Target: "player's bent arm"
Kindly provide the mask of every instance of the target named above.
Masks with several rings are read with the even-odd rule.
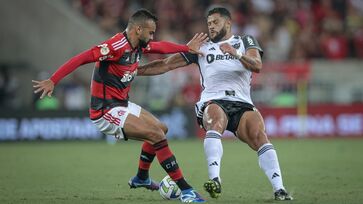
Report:
[[[187,63],[183,57],[179,53],[171,56],[167,58],[153,61],[144,65],[138,67],[138,72],[137,72],[139,76],[146,76],[159,75],[175,69],[181,67],[185,66],[188,64]]]
[[[261,71],[262,67],[262,62],[260,54],[258,49],[252,48],[251,48],[246,51],[246,54],[242,54],[241,58],[240,56],[240,61],[244,66],[247,69],[253,72],[259,73]]]
[[[145,50],[144,52],[147,53],[151,53],[168,54],[172,54],[180,52],[187,52],[189,51],[189,47],[186,45],[182,45],[170,42],[164,41],[160,41],[158,42],[150,42],[148,46]]]

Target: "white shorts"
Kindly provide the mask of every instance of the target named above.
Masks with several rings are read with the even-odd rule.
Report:
[[[134,103],[130,102],[128,102],[128,107],[123,107],[121,106],[115,107],[111,109],[100,118],[92,121],[96,126],[103,134],[113,136],[117,139],[127,139],[123,131],[123,128],[128,115],[129,114],[135,115],[135,116],[139,117],[141,112],[141,107],[138,105]]]

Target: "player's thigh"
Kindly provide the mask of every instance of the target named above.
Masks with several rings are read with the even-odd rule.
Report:
[[[150,124],[146,122],[140,118],[130,113],[127,117],[123,127],[123,130],[126,136],[130,139],[138,140],[147,141],[152,144],[153,144],[164,139],[165,139],[165,135],[162,130],[162,129],[156,126]]]
[[[207,131],[210,130],[214,130],[222,134],[225,130],[227,126],[228,122],[228,119],[224,111],[219,105],[212,103],[205,108],[203,115],[203,126]]]
[[[151,125],[156,126],[163,130],[164,133],[166,134],[168,130],[167,126],[164,124],[152,114],[148,111],[142,108],[141,107],[140,119]]]
[[[242,116],[239,123],[236,134],[239,139],[246,143],[253,149],[257,151],[258,148],[262,145],[268,142],[268,139],[265,132],[265,127],[263,119],[261,115],[258,111],[246,111]]]

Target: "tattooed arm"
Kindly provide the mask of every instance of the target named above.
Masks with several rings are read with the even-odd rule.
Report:
[[[159,75],[175,69],[181,67],[185,66],[188,64],[187,63],[183,57],[179,53],[171,56],[167,58],[153,61],[144,65],[138,67],[138,75],[141,76],[146,76]]]
[[[253,72],[259,73],[261,71],[262,67],[262,62],[260,54],[258,50],[253,48],[247,50],[246,54],[242,54],[241,58],[239,59],[242,64],[243,64],[245,68]]]
[[[239,52],[229,44],[227,43],[223,43],[223,44],[219,46],[223,53],[229,53],[229,54],[234,56],[239,59],[242,64],[243,64],[245,68],[253,72],[259,73],[261,71],[262,67],[262,62],[260,54],[258,49],[254,48],[251,48],[246,51],[246,54],[243,54]]]

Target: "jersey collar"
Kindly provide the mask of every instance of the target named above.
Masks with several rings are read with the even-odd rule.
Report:
[[[125,36],[125,37],[128,43],[133,51],[136,49],[139,49],[139,47],[134,48],[133,46],[132,48],[132,45],[128,38],[126,31],[126,30],[121,33]]]
[[[216,44],[221,44],[227,42],[228,42],[236,36],[232,35],[230,38],[223,41],[216,42],[218,43]]]

